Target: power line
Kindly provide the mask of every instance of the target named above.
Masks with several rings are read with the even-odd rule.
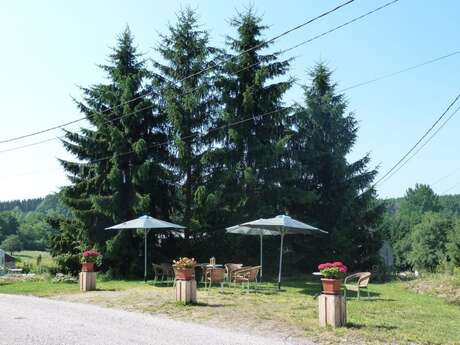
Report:
[[[265,46],[276,41],[276,40],[310,24],[354,2],[356,0],[349,0],[329,10],[294,27],[283,32],[272,38],[247,49],[234,56],[224,59],[218,64],[211,65],[201,70],[191,74],[177,81],[177,83],[180,83],[191,78],[216,68],[217,66],[228,62],[247,53]],[[15,141],[40,134],[57,129],[60,129],[71,124],[87,119],[87,116],[81,118],[38,131],[7,139],[0,140],[0,144]],[[98,114],[102,115],[113,110],[118,107],[124,106],[144,97],[150,93],[147,93],[112,107],[108,108],[101,112],[91,115],[94,116]]]
[[[358,21],[366,17],[387,7],[399,1],[400,0],[394,0],[389,2],[388,2],[383,5],[376,8],[375,9],[365,13],[348,21],[329,30],[315,36],[307,40],[303,41],[299,43],[294,46],[282,51],[281,52],[281,53],[285,53],[292,50],[297,48],[305,44],[327,35],[357,21]]]
[[[0,154],[14,151],[39,145],[57,140],[65,138],[65,136],[57,136],[59,137],[55,137],[32,143],[19,146],[6,149],[2,150],[0,150]]]
[[[439,178],[431,184],[431,186],[435,186],[441,182],[442,181],[451,176],[455,173],[459,171],[460,169],[458,168],[443,176]]]
[[[380,183],[382,184],[384,183],[400,170],[402,168],[422,150],[437,134],[447,123],[447,122],[451,120],[454,115],[460,110],[460,107],[459,107],[443,122],[431,136],[424,142],[422,146],[421,146],[410,156],[391,174],[384,180]]]
[[[444,112],[441,115],[423,135],[419,139],[410,149],[410,150],[403,155],[386,173],[373,184],[371,188],[373,188],[382,181],[388,176],[407,158],[430,133],[436,126],[444,117],[447,113],[458,100],[460,98],[460,94],[458,94],[455,98],[448,106]]]
[[[442,192],[441,193],[441,194],[445,194],[449,192],[460,185],[460,182],[457,182],[456,184],[448,188]]]
[[[254,120],[254,116],[250,116],[250,117],[227,124],[217,127],[209,129],[208,132],[200,137],[205,137],[211,133],[219,130],[236,126],[245,122]],[[102,161],[112,159],[112,158],[124,156],[135,152],[134,150],[131,150],[118,154],[107,156],[84,163],[80,164],[86,166]],[[287,108],[282,108],[267,112],[256,116],[259,119],[283,111],[288,111],[292,107],[285,107]],[[155,144],[147,147],[149,149],[156,147],[159,147],[167,145],[172,141],[168,140],[161,143],[153,143]],[[189,135],[180,137],[180,140],[184,140],[193,139],[199,136],[199,134],[193,134]]]
[[[347,91],[351,89],[357,88],[368,84],[386,79],[403,73],[419,68],[439,61],[450,57],[455,55],[460,54],[460,50],[458,50],[448,54],[429,60],[397,71],[383,75],[379,77],[355,84],[340,90],[339,92],[342,92]]]
[[[399,1],[400,0],[393,0],[366,13],[333,28],[315,36],[307,40],[305,40],[293,46],[282,51],[278,52],[278,55],[284,54],[294,49],[296,49],[304,45],[327,35],[337,30],[355,22],[366,17],[391,5]],[[48,142],[53,140],[62,139],[66,136],[60,136],[62,137],[53,138],[17,147],[10,148],[2,151],[0,153],[9,152],[33,146]],[[137,113],[154,107],[154,104],[149,106],[145,107],[123,115],[107,120],[107,123],[112,123],[121,119],[132,115]],[[258,61],[235,72],[238,73],[248,69],[257,66],[262,62]],[[186,94],[190,93],[197,89],[198,87],[186,92]]]

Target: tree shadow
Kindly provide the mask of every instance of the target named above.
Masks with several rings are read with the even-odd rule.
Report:
[[[235,304],[230,304],[214,303],[202,302],[198,302],[183,304],[185,303],[178,301],[171,302],[171,303],[179,307],[192,307],[211,308],[219,308],[234,307],[237,305]]]
[[[373,330],[371,329],[380,330],[394,330],[398,328],[399,327],[394,326],[384,325],[369,325],[359,324],[351,322],[348,322],[346,325],[347,328],[354,329],[362,329]]]

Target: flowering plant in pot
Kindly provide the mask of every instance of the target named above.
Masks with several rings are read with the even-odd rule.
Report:
[[[85,272],[92,272],[94,271],[94,267],[96,263],[99,263],[102,257],[101,253],[93,249],[83,251],[81,260],[82,266],[82,271]]]
[[[176,279],[181,280],[192,280],[194,277],[194,267],[196,266],[196,262],[194,258],[183,257],[173,261],[173,265],[175,269],[175,273]]]
[[[322,276],[321,280],[323,288],[323,293],[328,294],[340,294],[341,284],[342,286],[342,280],[345,276],[348,270],[348,269],[340,260],[335,262],[330,262],[319,264],[318,268]]]

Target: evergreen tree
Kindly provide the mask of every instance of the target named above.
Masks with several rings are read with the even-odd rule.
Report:
[[[251,9],[243,13],[239,13],[229,22],[237,31],[236,37],[227,37],[227,46],[229,50],[223,57],[226,62],[222,69],[220,78],[217,84],[221,92],[222,106],[217,125],[221,129],[215,137],[216,143],[215,148],[207,157],[210,172],[209,182],[213,189],[219,191],[220,208],[221,212],[219,222],[221,226],[262,217],[272,216],[283,211],[281,199],[283,192],[280,187],[282,176],[281,162],[288,136],[286,129],[286,119],[290,109],[284,106],[283,97],[292,84],[292,79],[284,77],[289,69],[289,60],[280,61],[278,53],[263,53],[271,44],[264,43],[263,32],[268,28],[262,24],[262,19]]]
[[[211,66],[214,49],[208,46],[208,33],[200,28],[194,11],[188,8],[178,14],[176,24],[169,26],[167,34],[162,35],[158,50],[162,58],[162,63],[156,62],[155,66],[160,74],[155,77],[156,84],[160,86],[162,91],[162,106],[170,124],[169,131],[171,144],[168,149],[174,154],[169,163],[176,175],[176,182],[181,186],[178,188],[175,219],[190,230],[196,230],[201,229],[200,221],[196,216],[199,211],[195,199],[198,188],[203,184],[203,166],[201,162],[203,152],[208,148],[209,142],[204,135],[211,125],[215,108],[216,98],[213,89],[213,73],[209,67]],[[186,231],[186,238],[190,233]]]
[[[76,217],[75,226],[82,227],[80,236],[75,236],[74,240],[82,240],[86,246],[97,246],[104,252],[116,274],[136,271],[141,265],[139,254],[142,243],[134,231],[122,231],[115,234],[104,230],[106,226],[131,219],[146,213],[165,219],[169,217],[171,189],[169,181],[169,173],[165,167],[168,160],[168,154],[164,146],[158,145],[166,140],[164,115],[158,112],[159,102],[155,89],[146,86],[146,81],[150,76],[133,43],[133,37],[128,27],[119,37],[117,44],[109,58],[109,64],[100,66],[107,73],[108,83],[99,84],[86,88],[82,88],[84,100],[76,104],[92,126],[77,132],[67,132],[63,143],[66,149],[78,158],[78,162],[60,160],[72,184],[63,190],[63,200],[72,210]]]
[[[347,157],[356,142],[358,128],[353,113],[347,113],[347,103],[343,95],[336,92],[336,84],[332,81],[331,72],[325,64],[320,63],[315,66],[310,74],[312,84],[304,87],[305,97],[305,105],[299,106],[292,120],[294,133],[289,143],[292,166],[290,170],[296,183],[297,192],[292,194],[295,198],[291,203],[291,212],[303,220],[311,219],[313,223],[329,232],[329,236],[321,236],[320,242],[309,240],[319,251],[319,256],[329,253],[327,259],[340,258],[352,266],[368,266],[374,262],[380,245],[378,235],[375,231],[384,208],[377,204],[371,184],[377,172],[368,168],[370,159],[368,155],[354,162],[348,162]]]

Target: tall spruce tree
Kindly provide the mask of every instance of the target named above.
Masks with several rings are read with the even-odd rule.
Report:
[[[175,218],[189,230],[201,230],[199,213],[200,204],[196,202],[197,194],[202,183],[203,167],[201,161],[203,153],[209,145],[209,141],[205,135],[212,122],[216,101],[216,97],[213,88],[213,71],[210,67],[214,53],[214,49],[208,45],[208,33],[200,28],[195,12],[188,7],[177,15],[177,24],[169,26],[168,33],[161,36],[161,41],[158,47],[158,51],[161,55],[163,61],[155,63],[159,75],[155,78],[162,91],[163,110],[169,120],[170,148],[173,156],[170,163],[176,175],[176,180],[179,185],[175,210]],[[190,232],[186,231],[187,238]]]
[[[347,157],[356,142],[358,129],[356,119],[352,113],[347,113],[347,103],[343,95],[336,92],[336,84],[332,81],[331,72],[325,64],[321,63],[315,66],[310,74],[312,84],[304,87],[305,97],[305,104],[300,106],[293,117],[294,134],[290,141],[290,159],[293,163],[291,170],[297,183],[298,192],[291,195],[299,195],[303,193],[312,197],[291,202],[291,212],[303,219],[310,219],[318,226],[328,231],[329,235],[310,242],[319,250],[316,255],[320,257],[327,254],[325,259],[341,258],[354,267],[371,265],[380,246],[380,240],[375,230],[384,209],[376,203],[374,190],[370,188],[377,171],[368,168],[370,159],[368,155],[354,162],[348,162]]]
[[[227,46],[230,50],[225,55],[226,62],[222,68],[218,84],[222,99],[222,107],[217,125],[221,129],[215,139],[217,143],[216,148],[209,155],[209,160],[212,171],[210,183],[216,185],[215,189],[220,191],[221,225],[226,225],[263,216],[271,216],[282,211],[280,182],[282,172],[280,164],[288,136],[286,125],[286,119],[290,109],[285,107],[282,98],[293,82],[290,78],[283,78],[289,70],[289,60],[279,60],[279,53],[263,53],[271,45],[264,42],[263,33],[267,26],[262,25],[262,19],[251,9],[243,13],[238,13],[230,22],[237,32],[237,37],[227,37]]]
[[[131,31],[127,28],[120,36],[107,65],[100,66],[107,74],[109,82],[82,89],[83,93],[83,101],[77,103],[80,110],[91,124],[91,128],[84,128],[79,132],[67,132],[63,143],[65,148],[78,158],[78,162],[60,160],[73,184],[63,189],[63,200],[73,211],[76,217],[75,224],[82,229],[83,246],[97,246],[105,252],[105,256],[116,273],[126,274],[135,272],[141,265],[138,253],[142,247],[142,242],[134,231],[124,231],[113,233],[103,230],[107,225],[127,220],[146,213],[163,218],[168,218],[170,209],[170,194],[169,173],[164,166],[168,160],[168,154],[164,146],[156,144],[166,141],[164,116],[158,112],[158,102],[155,90],[145,86],[146,80],[150,75],[135,48]]]

